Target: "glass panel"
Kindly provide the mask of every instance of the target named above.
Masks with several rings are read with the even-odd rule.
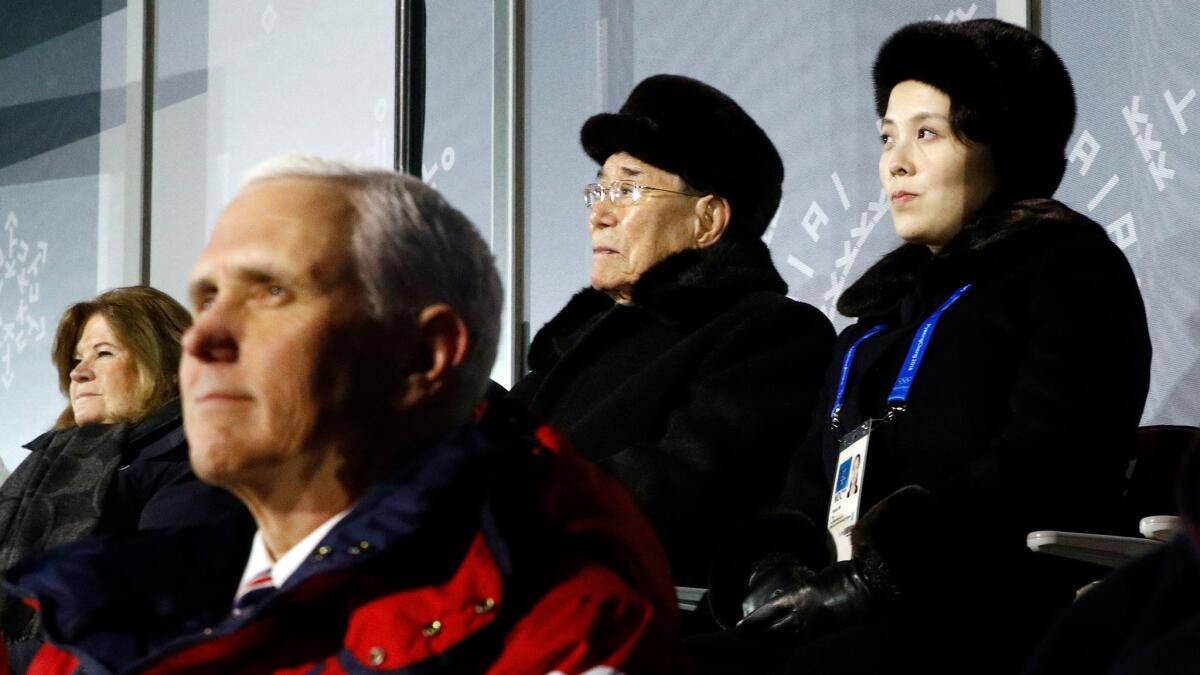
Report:
[[[193,264],[222,208],[235,195],[243,173],[261,161],[287,151],[301,151],[391,168],[393,159],[393,127],[395,23],[395,0],[367,0],[351,3],[332,3],[319,0],[211,0],[207,2],[163,2],[158,6],[152,207],[151,283],[182,300]]]
[[[20,446],[51,427],[67,402],[57,388],[57,374],[49,358],[57,322],[67,305],[94,296],[100,283],[97,246],[105,244],[107,219],[120,214],[123,182],[120,147],[124,134],[126,19],[125,3],[73,0],[46,5],[32,0],[6,3],[0,30],[0,234],[0,423],[0,458],[10,470],[27,454]]]
[[[493,240],[491,212],[492,113],[493,21],[492,3],[478,0],[441,0],[427,3],[426,106],[421,179],[437,189],[478,227],[489,243]]]
[[[496,61],[494,34],[496,30],[494,2],[478,0],[440,0],[427,3],[426,38],[426,98],[422,166],[422,180],[437,189],[475,224],[494,252],[503,279],[509,264],[507,249],[512,224],[492,214],[507,203],[508,176],[493,174],[496,143],[507,144],[507,138],[494,138],[494,115],[504,115],[503,109],[494,109],[494,70],[508,65]],[[506,315],[502,319],[501,342],[492,376],[501,385],[510,386],[512,356],[507,337],[510,326]],[[504,287],[506,307],[511,303],[512,284],[505,280]]]

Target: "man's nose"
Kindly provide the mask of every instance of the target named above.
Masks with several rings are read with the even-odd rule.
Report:
[[[203,362],[232,362],[238,359],[238,342],[236,320],[236,312],[219,303],[215,303],[197,314],[195,321],[183,336],[183,347],[186,354]]]
[[[614,207],[609,199],[607,194],[589,208],[589,226],[593,229],[597,229],[611,227],[616,224],[617,220]]]

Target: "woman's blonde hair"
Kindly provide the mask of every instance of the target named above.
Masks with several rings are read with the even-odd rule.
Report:
[[[68,404],[57,420],[55,428],[77,427],[69,397],[70,374],[74,366],[78,341],[88,321],[96,314],[103,317],[119,343],[130,355],[137,374],[136,411],[119,421],[137,423],[157,408],[179,395],[178,368],[182,353],[181,337],[191,324],[191,315],[182,305],[166,294],[148,286],[132,286],[108,290],[91,300],[74,304],[65,311],[58,325],[52,353],[52,360],[57,369],[60,390],[68,399]]]

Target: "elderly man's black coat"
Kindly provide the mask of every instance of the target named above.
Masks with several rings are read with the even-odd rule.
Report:
[[[535,336],[528,361],[532,372],[514,387],[510,397],[527,404],[561,430],[583,454],[617,477],[647,514],[663,540],[678,583],[703,582],[713,541],[733,522],[746,517],[781,488],[788,455],[804,436],[835,333],[826,317],[813,307],[789,299],[764,245],[757,241],[723,240],[712,247],[678,252],[645,273],[634,286],[630,305],[617,304],[601,292],[585,288]]]

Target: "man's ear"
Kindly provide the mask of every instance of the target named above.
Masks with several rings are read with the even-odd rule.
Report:
[[[434,304],[422,310],[417,319],[409,372],[402,374],[402,379],[392,398],[392,407],[398,410],[410,409],[442,391],[450,384],[466,356],[470,346],[469,332],[463,320],[453,308],[445,304]]]
[[[697,248],[703,248],[716,243],[726,231],[731,217],[731,210],[729,202],[726,198],[714,194],[710,194],[698,199],[696,205],[697,227],[695,242]]]

